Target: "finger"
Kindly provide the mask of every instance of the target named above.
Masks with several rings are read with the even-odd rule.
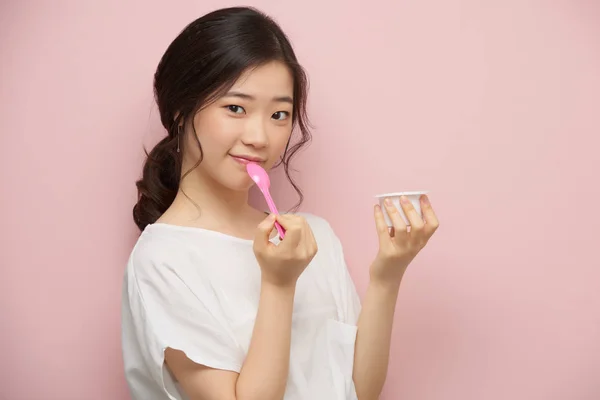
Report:
[[[427,196],[424,194],[421,198],[421,205],[423,216],[425,220],[425,229],[428,235],[432,235],[436,231],[439,226],[439,221]]]
[[[293,216],[293,223],[298,225],[300,227],[301,233],[301,238],[303,242],[306,240],[308,231],[307,232],[308,224],[308,223],[305,218],[298,216]]]
[[[281,215],[277,215],[277,220],[281,225],[284,229],[292,229],[293,226],[299,227],[303,224],[302,219],[296,216],[288,214],[279,214]]]
[[[307,219],[303,219],[302,222],[302,241],[301,243],[308,252],[312,249],[312,238],[310,226],[306,220]]]
[[[299,231],[299,241],[296,249],[302,252],[308,251],[309,237],[309,228],[308,223],[305,218],[295,215],[290,215],[290,222],[291,226],[297,227]]]
[[[388,226],[386,222],[384,217],[383,212],[379,204],[374,206],[374,217],[377,231],[380,243],[381,245],[385,240],[389,240],[389,235]]]
[[[385,198],[384,205],[385,206],[389,217],[392,223],[394,230],[394,237],[403,232],[406,232],[407,228],[406,224],[402,218],[398,209],[389,198]]]
[[[271,214],[266,218],[258,225],[257,230],[255,237],[254,243],[257,248],[261,249],[266,247],[270,242],[270,237],[271,233],[274,228],[274,224],[276,220],[275,214]]]
[[[404,196],[400,196],[400,202],[401,206],[406,216],[410,223],[411,227],[411,232],[422,229],[424,225],[423,219],[421,217],[417,212],[412,204],[408,198]]]
[[[310,250],[316,254],[318,250],[318,246],[311,227],[310,228],[310,224],[307,223],[307,242],[308,240]]]
[[[317,249],[316,238],[315,240],[314,234],[310,225],[306,219],[299,216],[302,227],[302,234],[303,232],[302,240],[299,245],[303,248],[306,253],[311,254],[316,253]]]
[[[285,215],[277,215],[277,220],[282,226],[286,231],[285,237],[281,242],[281,246],[285,249],[289,250],[293,250],[297,247],[300,242],[302,238],[302,231],[301,226],[298,221],[293,219],[293,217]]]

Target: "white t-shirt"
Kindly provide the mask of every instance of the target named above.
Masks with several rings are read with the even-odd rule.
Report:
[[[124,278],[122,305],[122,346],[126,378],[134,400],[179,400],[187,398],[164,364],[164,352],[167,347],[183,351],[192,361],[212,368],[240,372],[250,344],[260,293],[260,270],[252,249],[253,242],[209,230],[156,223],[148,226],[142,233],[131,254]],[[360,302],[345,262],[341,244],[328,223],[321,218],[302,212],[312,229],[320,251],[298,279],[293,309],[290,362],[285,400],[355,400],[356,396],[352,376],[355,343]]]

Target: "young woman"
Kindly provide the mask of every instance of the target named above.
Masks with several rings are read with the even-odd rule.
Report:
[[[132,214],[142,233],[133,250],[126,270],[123,297],[123,352],[126,376],[134,400],[192,399],[217,400],[378,399],[386,377],[393,317],[399,288],[404,271],[439,225],[427,198],[422,198],[423,218],[407,203],[402,205],[412,224],[409,231],[395,206],[387,206],[395,227],[388,230],[381,209],[375,205],[374,217],[379,237],[379,252],[370,266],[370,281],[362,307],[346,267],[341,243],[326,221],[310,214],[269,215],[248,205],[248,190],[253,184],[244,167],[249,162],[256,162],[268,170],[281,164],[287,173],[293,154],[310,139],[306,115],[307,80],[284,33],[274,21],[252,8],[227,8],[206,15],[189,24],[169,46],[156,69],[154,87],[161,120],[168,134],[148,155],[138,187],[139,197]],[[273,227],[276,220],[287,230],[282,240]],[[294,128],[300,139],[291,139]]]

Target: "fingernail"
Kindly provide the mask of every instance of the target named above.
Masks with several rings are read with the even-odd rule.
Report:
[[[384,201],[387,206],[392,206],[392,201],[388,198],[387,197]]]
[[[379,204],[377,204],[374,206],[375,210],[376,211],[381,211],[381,208]]]
[[[425,194],[423,197],[422,195],[422,200],[425,205],[429,205],[430,203],[428,198]]]
[[[409,203],[409,201],[407,197],[403,196],[401,196],[400,199],[402,203],[407,204]]]

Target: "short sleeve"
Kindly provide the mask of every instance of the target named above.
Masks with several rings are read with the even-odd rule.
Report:
[[[342,322],[352,325],[357,324],[361,308],[360,298],[358,294],[354,283],[348,269],[342,244],[338,237],[330,226],[330,234],[335,267],[336,279],[336,286],[338,291],[342,309]]]
[[[245,354],[236,341],[227,324],[218,302],[209,283],[194,281],[194,285],[202,285],[192,290],[180,276],[179,272],[168,263],[152,260],[144,260],[136,265],[129,265],[129,302],[133,318],[135,334],[147,365],[152,372],[153,379],[174,399],[173,382],[165,375],[164,352],[167,348],[183,351],[189,359],[198,364],[217,369],[240,372]]]

